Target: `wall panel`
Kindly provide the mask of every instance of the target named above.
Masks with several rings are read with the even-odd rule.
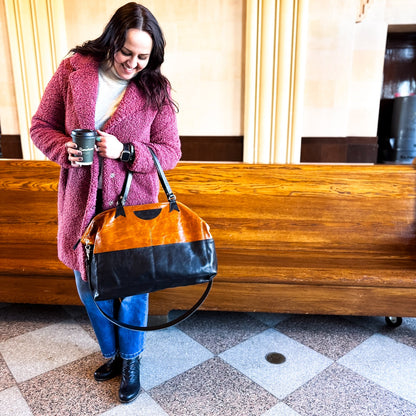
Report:
[[[25,159],[41,159],[45,158],[33,144],[29,136],[29,130],[32,117],[37,108],[41,96],[47,83],[64,55],[63,51],[66,46],[65,33],[65,22],[63,16],[63,5],[61,0],[5,0],[5,7],[10,47],[19,122],[22,152]]]
[[[239,136],[243,134],[243,81],[245,5],[245,0],[144,0],[140,3],[149,8],[159,22],[164,32],[167,44],[165,58],[162,70],[172,83],[174,97],[179,104],[180,110],[178,117],[179,128],[182,135],[197,136]],[[97,8],[97,2],[85,2],[85,0],[64,0],[67,39],[69,48],[100,35],[106,23],[116,9],[127,2],[123,0],[101,0]]]

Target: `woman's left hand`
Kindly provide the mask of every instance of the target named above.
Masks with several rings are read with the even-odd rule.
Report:
[[[123,145],[116,137],[112,135],[99,130],[97,130],[98,136],[96,143],[96,150],[100,156],[112,159],[118,159],[123,151]]]

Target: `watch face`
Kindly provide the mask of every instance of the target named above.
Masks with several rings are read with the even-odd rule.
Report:
[[[120,159],[125,162],[129,161],[130,155],[129,145],[128,144],[124,144],[124,148],[121,154],[121,158]]]

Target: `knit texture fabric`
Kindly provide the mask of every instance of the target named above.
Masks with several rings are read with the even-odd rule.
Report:
[[[58,193],[58,257],[65,265],[74,270],[80,270],[84,281],[86,277],[84,261],[85,257],[81,244],[76,250],[72,249],[95,214],[99,167],[99,157],[95,152],[92,166],[72,167],[68,159],[65,143],[71,140],[70,134],[73,129],[95,129],[95,110],[97,97],[99,64],[89,57],[76,54],[63,60],[47,86],[37,111],[33,117],[30,131],[33,142],[49,159],[61,166]],[[136,155],[133,164],[127,164],[118,160],[104,158],[102,167],[103,179],[103,210],[115,207],[128,168],[134,173],[127,204],[132,205],[152,203],[157,201],[159,190],[159,181],[148,146],[154,150],[164,170],[174,169],[181,156],[181,152],[175,112],[170,105],[166,105],[160,110],[145,107],[146,100],[134,82],[130,82],[116,111],[103,127],[103,131],[115,136],[123,143],[133,143]]]

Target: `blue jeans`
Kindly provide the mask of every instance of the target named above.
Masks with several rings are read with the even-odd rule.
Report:
[[[112,358],[118,353],[124,359],[130,359],[135,358],[141,354],[144,348],[144,337],[145,333],[141,331],[134,331],[118,327],[106,319],[98,309],[94,302],[88,283],[82,280],[81,276],[79,271],[74,271],[78,292],[81,300],[84,304],[101,349],[102,354],[106,358]],[[120,300],[112,300],[98,301],[100,306],[104,311],[122,322],[134,325],[143,326],[147,325],[148,313],[148,294],[142,294],[124,298]]]

